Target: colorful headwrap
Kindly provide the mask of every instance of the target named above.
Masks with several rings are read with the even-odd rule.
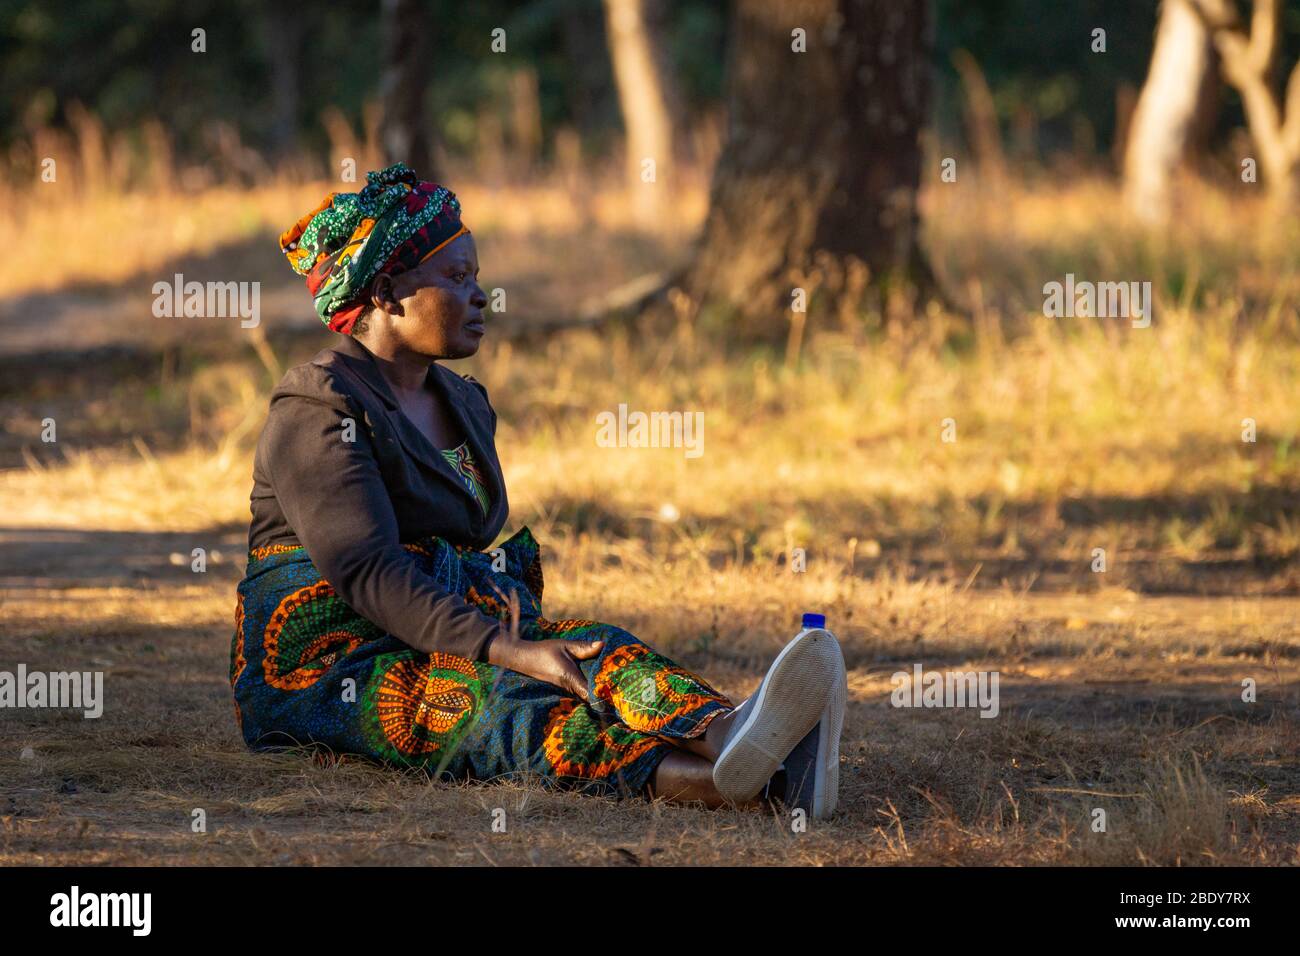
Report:
[[[470,232],[460,221],[461,205],[452,192],[437,183],[418,180],[414,172],[401,162],[367,176],[368,185],[358,193],[332,193],[280,237],[281,249],[296,272],[304,276],[319,316],[333,330],[349,335],[357,319],[365,312],[370,284],[381,273],[393,275],[412,269],[460,235]]]

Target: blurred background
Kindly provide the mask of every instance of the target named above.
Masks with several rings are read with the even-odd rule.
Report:
[[[628,516],[665,498],[734,554],[780,554],[789,524],[823,550],[874,540],[864,559],[939,564],[958,555],[1048,571],[1088,544],[1126,549],[1129,572],[1198,587],[1198,568],[1294,587],[1296,449],[1293,183],[1300,127],[1282,81],[1300,46],[1300,6],[1276,4],[1272,53],[1256,80],[1233,83],[1210,28],[1190,3],[1005,2],[884,5],[552,0],[525,3],[351,2],[309,18],[255,3],[9,3],[0,7],[2,215],[15,241],[0,265],[3,378],[0,460],[25,507],[132,525],[160,502],[113,498],[130,478],[94,494],[33,469],[141,468],[150,454],[195,452],[207,465],[192,508],[147,519],[185,525],[244,519],[248,457],[268,389],[283,368],[328,343],[299,280],[278,255],[276,236],[331,189],[358,190],[366,172],[400,158],[458,191],[480,243],[485,287],[500,290],[495,326],[473,363],[517,437],[549,451],[517,477],[519,507],[556,507],[566,528],[643,536]],[[645,470],[643,455],[593,455],[589,421],[624,399],[635,407],[706,410],[716,459]],[[1128,330],[1124,321],[1044,318],[1044,283],[1078,280],[1152,282],[1158,318],[1152,330]],[[186,280],[260,282],[260,320],[153,317],[154,284]],[[749,454],[762,456],[749,506],[723,491]],[[1246,7],[1224,37],[1250,40]],[[44,417],[58,421],[58,442],[37,441]],[[938,441],[947,417],[958,419],[958,442]],[[1256,421],[1256,441],[1242,442],[1244,418]]]
[[[368,171],[400,159],[459,194],[495,307],[479,354],[452,367],[487,384],[513,511],[503,536],[528,523],[546,550],[549,615],[614,619],[737,690],[758,680],[759,664],[805,610],[824,610],[847,649],[863,752],[909,785],[865,781],[847,800],[870,819],[883,792],[895,819],[997,831],[978,853],[1109,860],[1279,859],[1296,850],[1295,714],[1300,610],[1300,334],[1296,206],[1300,173],[1300,2],[1036,0],[604,0],[349,0],[310,10],[244,1],[0,3],[0,221],[10,241],[0,262],[0,576],[12,656],[162,657],[175,681],[199,684],[227,749],[222,674],[246,536],[252,453],[275,381],[333,340],[279,251],[276,237],[331,190],[357,191]],[[885,746],[871,726],[897,660],[1000,666],[1006,713],[1032,708],[1060,732],[1002,721],[962,773],[915,760],[926,744]],[[1026,796],[1028,784],[1085,785],[1055,756],[1152,795],[1144,828],[1104,851],[1073,832],[1070,798]],[[705,413],[704,454],[596,446],[596,415],[619,407]],[[1150,282],[1154,321],[1049,315],[1045,284]],[[258,282],[259,318],[155,316],[154,283]],[[1210,729],[1153,744],[1133,731],[1153,709]],[[922,844],[865,828],[862,853],[913,859]],[[1254,675],[1275,719],[1266,735],[1237,698],[1242,677]],[[1019,836],[983,798],[1002,778],[1017,792]],[[194,576],[193,548],[206,549],[206,578]]]

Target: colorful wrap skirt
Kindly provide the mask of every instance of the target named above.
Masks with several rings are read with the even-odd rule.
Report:
[[[524,640],[604,640],[599,656],[576,662],[586,678],[593,705],[566,694],[555,685],[484,662],[416,650],[355,613],[335,593],[300,547],[272,546],[253,551],[238,592],[230,671],[237,720],[246,743],[253,750],[304,748],[335,758],[353,754],[403,768],[418,768],[441,779],[539,777],[555,786],[617,796],[642,795],[658,763],[675,747],[671,739],[701,736],[712,717],[733,707],[726,696],[617,626],[589,620],[549,620],[542,616],[543,578],[538,544],[526,526],[493,551],[481,552],[432,537],[404,546],[435,581],[491,617],[508,622],[510,595],[518,595],[519,633]]]

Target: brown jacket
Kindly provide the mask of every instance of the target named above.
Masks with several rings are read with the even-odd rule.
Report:
[[[308,362],[290,369],[272,394],[269,415],[256,450],[249,549],[275,544],[302,545],[318,570],[345,603],[362,616],[416,649],[482,660],[488,639],[501,631],[501,624],[437,585],[421,571],[401,544],[432,534],[482,551],[489,547],[508,518],[508,500],[495,445],[496,415],[483,384],[434,363],[425,384],[442,391],[484,476],[492,507],[487,516],[455,471],[401,410],[369,351],[353,339],[346,337]]]

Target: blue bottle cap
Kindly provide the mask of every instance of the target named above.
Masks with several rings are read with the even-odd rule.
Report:
[[[814,613],[804,613],[802,619],[802,626],[805,628],[824,628],[826,621],[824,614]]]

